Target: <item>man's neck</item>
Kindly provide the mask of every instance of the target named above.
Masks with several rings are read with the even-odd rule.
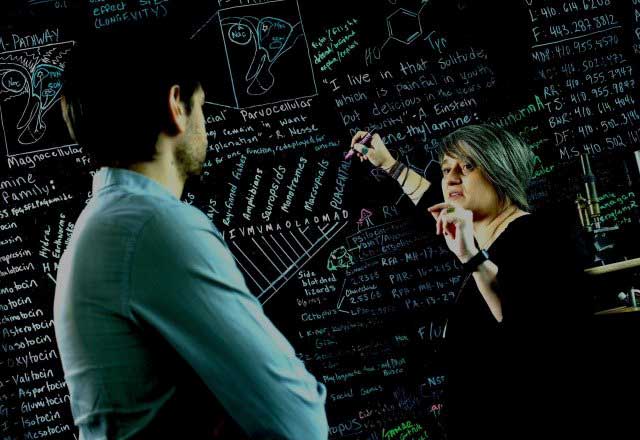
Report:
[[[178,199],[181,198],[186,178],[179,173],[177,168],[172,160],[162,160],[162,158],[158,158],[151,162],[142,162],[134,164],[127,168],[131,170],[142,174],[158,183],[164,187]]]

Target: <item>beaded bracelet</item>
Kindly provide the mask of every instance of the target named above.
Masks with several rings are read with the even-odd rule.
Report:
[[[398,179],[402,172],[406,167],[402,162],[398,161],[397,163],[399,164],[396,170],[395,169],[393,173],[392,176],[396,181]]]
[[[407,194],[410,198],[421,186],[422,181],[423,179],[422,175],[418,174],[420,178],[420,179],[417,186],[416,187],[411,193],[407,193]]]
[[[405,165],[406,171],[406,172],[403,180],[401,184],[402,189],[403,188],[408,178],[409,172],[409,167],[408,169]]]
[[[396,161],[388,170],[384,170],[391,176],[393,176],[393,175],[400,166],[400,162],[398,161]]]

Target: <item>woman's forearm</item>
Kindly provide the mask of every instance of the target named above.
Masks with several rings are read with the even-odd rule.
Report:
[[[407,166],[404,169],[396,179],[401,186],[403,191],[411,200],[416,206],[420,200],[432,183]],[[389,171],[388,167],[385,171]]]
[[[501,301],[495,290],[498,268],[494,262],[487,260],[480,264],[472,274],[477,286],[495,319],[499,322],[503,321],[502,305]]]

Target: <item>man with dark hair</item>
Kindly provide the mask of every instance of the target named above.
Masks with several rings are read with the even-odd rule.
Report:
[[[113,39],[76,46],[66,70],[62,105],[64,118],[73,138],[88,150],[99,169],[93,177],[93,195],[78,219],[70,241],[59,265],[54,310],[55,329],[75,421],[83,439],[238,439],[243,438],[326,439],[328,431],[324,406],[327,391],[305,368],[286,339],[265,316],[259,302],[251,295],[220,233],[201,211],[180,201],[186,178],[200,174],[208,146],[203,113],[204,93],[199,84],[195,57],[182,47],[140,41],[121,44]]]

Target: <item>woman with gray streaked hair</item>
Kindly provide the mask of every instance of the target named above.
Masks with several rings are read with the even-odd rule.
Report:
[[[442,201],[428,180],[392,157],[379,135],[368,136],[367,132],[359,132],[352,139],[351,147],[362,161],[367,160],[393,177],[421,212],[429,212],[435,221],[436,234],[444,236],[446,244],[462,265],[464,275],[454,308],[448,321],[446,341],[449,364],[449,439],[517,439],[537,435],[542,439],[564,434],[575,436],[577,419],[572,422],[567,412],[586,402],[573,394],[581,391],[572,367],[582,352],[575,343],[585,338],[579,334],[590,314],[588,298],[573,298],[578,294],[583,272],[571,228],[563,228],[561,219],[528,213],[527,188],[533,174],[533,154],[522,140],[505,130],[490,124],[463,126],[444,138],[440,156]]]

